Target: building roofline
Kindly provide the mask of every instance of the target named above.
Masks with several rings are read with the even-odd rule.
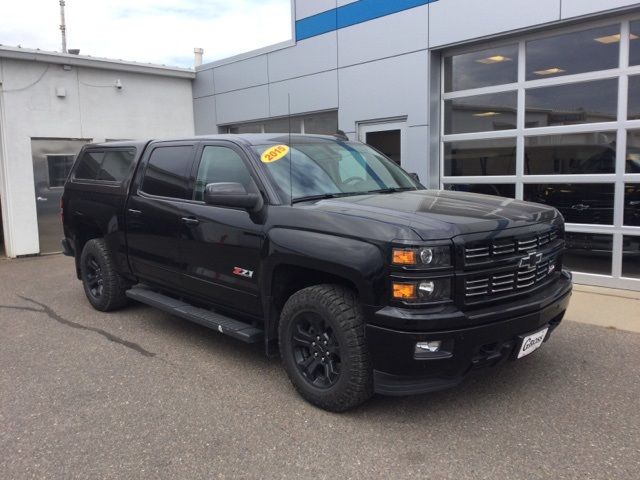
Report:
[[[118,60],[84,55],[66,54],[57,52],[0,45],[0,58],[4,58],[45,63],[67,65],[100,69],[139,73],[143,74],[192,79],[195,78],[195,71],[190,69],[153,64]]]

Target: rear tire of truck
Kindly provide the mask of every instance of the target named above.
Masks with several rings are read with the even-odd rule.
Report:
[[[127,304],[128,300],[125,293],[129,285],[127,281],[117,273],[112,257],[103,239],[92,239],[87,242],[83,248],[80,261],[81,277],[85,293],[92,306],[97,310],[106,312],[120,308]]]
[[[341,286],[324,284],[308,287],[293,294],[286,303],[281,314],[279,328],[279,344],[284,367],[292,383],[301,396],[314,405],[333,412],[342,412],[362,404],[373,395],[373,379],[371,363],[365,339],[364,318],[354,292]]]

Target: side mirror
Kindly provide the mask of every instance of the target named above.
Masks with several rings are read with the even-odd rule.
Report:
[[[419,177],[417,173],[409,173],[409,175],[415,182],[420,183],[420,181]]]
[[[259,207],[261,207],[262,199],[257,193],[249,193],[241,183],[211,183],[206,185],[204,195],[204,202],[211,205],[241,208],[249,210],[255,210]]]

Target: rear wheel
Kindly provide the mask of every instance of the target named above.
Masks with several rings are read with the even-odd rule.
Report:
[[[125,292],[129,285],[127,281],[117,273],[112,257],[105,244],[103,239],[91,239],[85,245],[80,258],[81,277],[85,293],[89,301],[94,308],[101,311],[110,311],[124,306],[127,302]]]
[[[353,291],[337,285],[318,285],[301,290],[290,297],[284,307],[279,324],[279,340],[284,366],[291,381],[300,394],[311,403],[327,410],[339,412],[355,407],[370,398],[373,392],[372,370],[365,341],[363,316]]]

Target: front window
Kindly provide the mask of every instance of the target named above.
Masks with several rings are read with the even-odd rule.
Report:
[[[295,139],[291,146],[273,143],[254,147],[255,151],[261,158],[266,169],[279,189],[282,197],[288,201],[299,201],[312,197],[324,197],[353,195],[380,192],[411,190],[421,188],[412,178],[392,161],[366,145],[353,142],[315,139],[311,141],[306,140],[296,143]],[[283,156],[277,155],[270,157],[270,152],[287,152]]]

